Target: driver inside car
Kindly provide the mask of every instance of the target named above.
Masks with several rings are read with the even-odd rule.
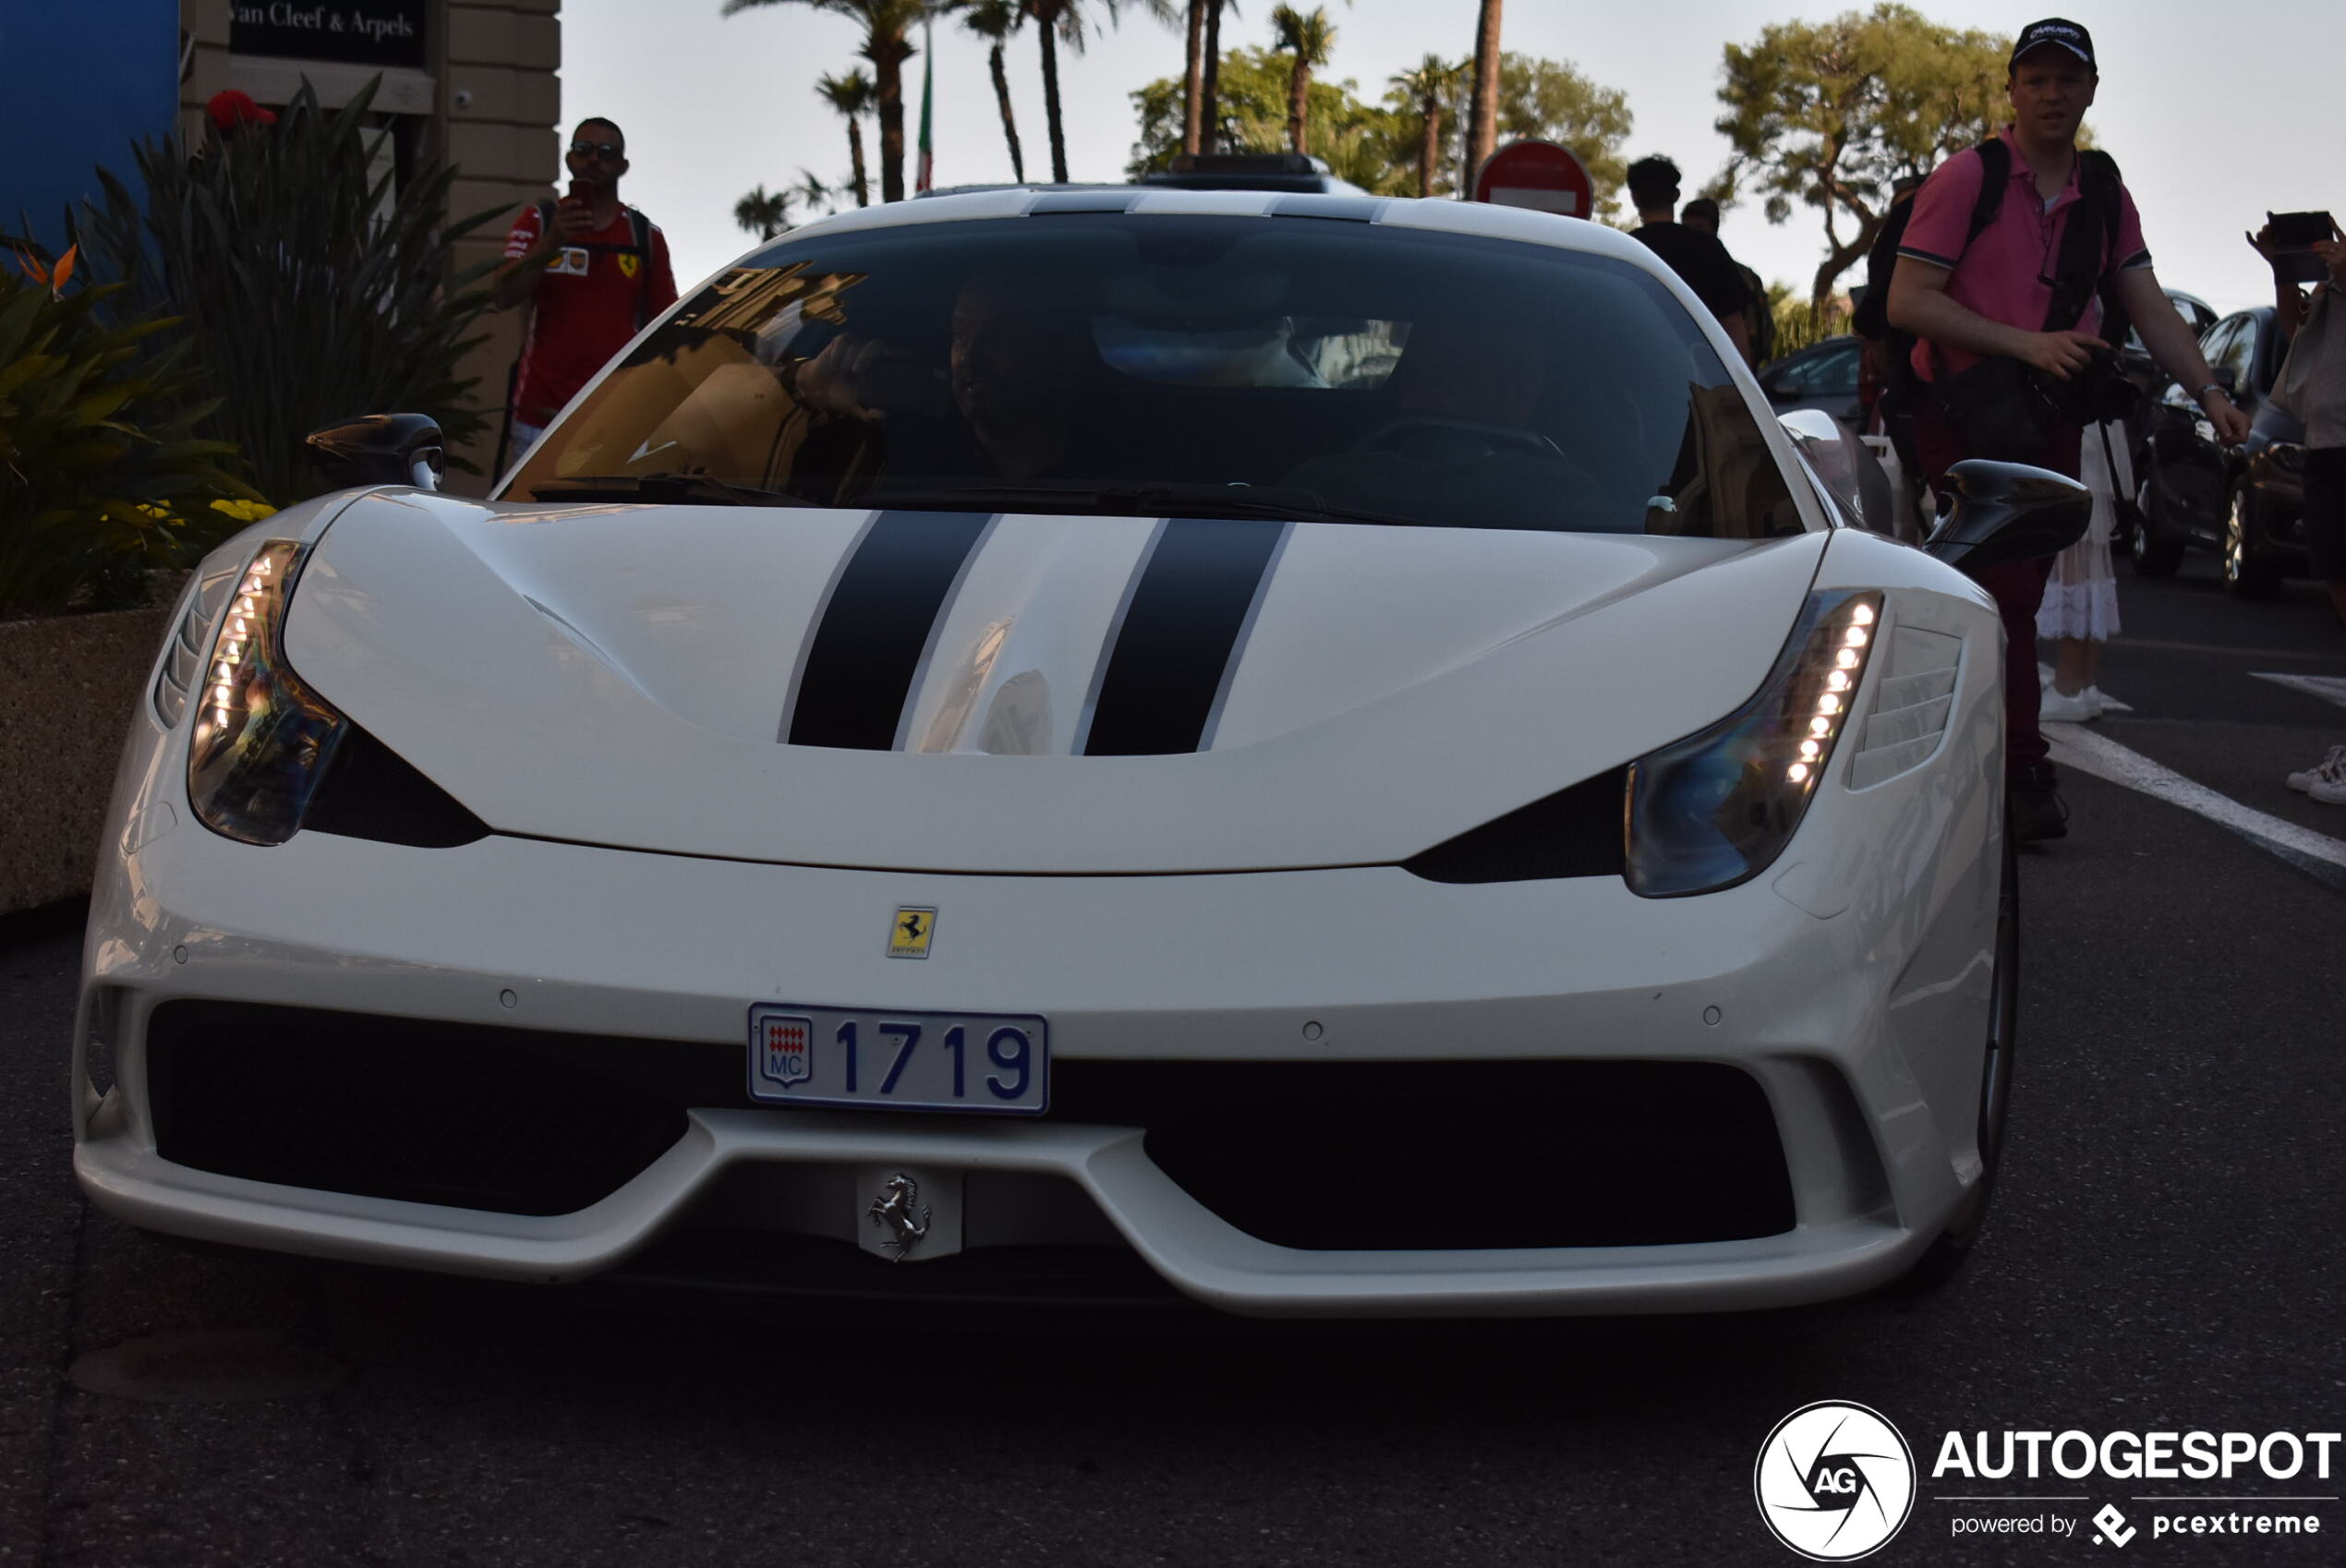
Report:
[[[1009,481],[1048,480],[1094,471],[1089,464],[1078,468],[1078,418],[1097,359],[1086,325],[1041,280],[986,273],[962,285],[952,309],[948,362],[950,402],[965,427],[965,441],[948,439],[947,449],[923,466],[937,475],[989,475]],[[843,333],[795,369],[790,380],[802,405],[832,416],[883,423],[890,413],[921,413],[934,378],[906,354],[882,341]]]

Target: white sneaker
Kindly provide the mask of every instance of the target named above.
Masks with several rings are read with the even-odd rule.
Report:
[[[2041,722],[2084,722],[2100,718],[2101,706],[2090,688],[2072,694],[2062,693],[2057,688],[2048,687],[2042,692],[2038,717]]]
[[[2134,711],[2131,705],[2104,694],[2096,686],[2089,686],[2085,693],[2095,704],[2098,711],[2104,715],[2114,712],[2130,713]]]
[[[2312,768],[2289,774],[2285,781],[2291,790],[2312,794],[2317,783],[2326,783],[2334,790],[2346,790],[2346,743],[2332,747],[2320,763]],[[2328,803],[2340,803],[2337,797],[2324,797]]]

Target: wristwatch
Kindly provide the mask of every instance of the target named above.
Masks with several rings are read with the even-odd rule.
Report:
[[[2219,383],[2212,381],[2202,386],[2194,392],[2193,399],[2195,404],[2204,407],[2206,395],[2212,392],[2225,395],[2229,403],[2231,394]]]

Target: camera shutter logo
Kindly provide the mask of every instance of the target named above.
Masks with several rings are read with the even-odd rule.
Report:
[[[1911,1514],[1916,1490],[1916,1467],[1911,1450],[1895,1427],[1878,1412],[1859,1405],[1827,1400],[1805,1406],[1781,1420],[1763,1443],[1754,1472],[1754,1492],[1762,1519],[1782,1543],[1799,1555],[1818,1562],[1845,1562],[1868,1556],[1893,1538]]]

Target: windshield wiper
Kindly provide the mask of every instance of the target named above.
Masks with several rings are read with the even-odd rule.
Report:
[[[1200,514],[1360,522],[1413,526],[1427,525],[1427,519],[1327,504],[1316,492],[1267,487],[1201,485],[1040,486],[975,485],[920,489],[879,490],[860,499],[860,503],[887,509],[932,507],[971,511],[973,502],[995,510],[1030,510],[1041,512],[1121,512],[1138,515]]]
[[[737,485],[701,470],[670,470],[639,475],[610,475],[567,476],[531,487],[531,498],[541,501],[584,501],[636,499],[707,501],[738,505],[804,507],[816,504],[782,492]]]

